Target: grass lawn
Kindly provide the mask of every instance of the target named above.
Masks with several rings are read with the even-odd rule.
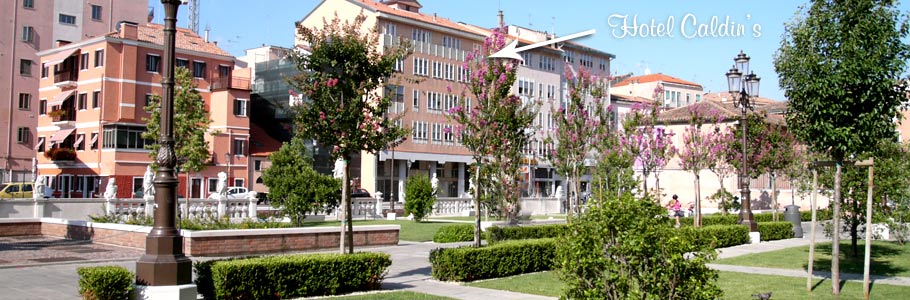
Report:
[[[564,287],[564,283],[559,278],[556,272],[549,271],[519,275],[496,279],[478,281],[464,284],[468,286],[510,291],[529,294],[533,294],[554,297],[559,297]]]
[[[440,227],[451,224],[446,222],[424,222],[418,223],[414,221],[404,220],[353,220],[353,226],[366,225],[400,225],[399,239],[403,241],[408,241],[421,242],[432,241],[433,236]],[[321,222],[306,222],[307,226],[327,227],[336,226],[340,226],[340,221],[323,221]]]
[[[769,252],[748,255],[718,260],[714,263],[722,264],[789,269],[797,269],[806,270],[808,266],[808,246],[790,248]],[[871,273],[877,275],[910,277],[910,244],[900,245],[894,242],[874,241],[872,245],[872,256]],[[855,258],[851,256],[850,241],[840,243],[840,272],[847,273],[863,274],[864,242],[858,242],[859,253]],[[828,242],[817,244],[814,264],[813,268],[818,271],[830,271],[832,243]]]
[[[394,291],[392,292],[381,292],[347,296],[320,298],[317,299],[356,300],[428,300],[454,300],[454,298],[433,295],[406,291]]]
[[[723,299],[755,299],[750,296],[758,293],[773,292],[772,299],[863,299],[863,288],[861,282],[849,282],[842,285],[840,298],[836,298],[831,295],[831,288],[830,281],[826,279],[818,279],[814,281],[814,289],[810,296],[805,290],[805,278],[749,274],[732,272],[719,272],[718,285],[724,292]],[[549,271],[476,282],[465,284],[470,286],[511,291],[515,292],[555,297],[559,297],[564,286],[555,272]],[[910,287],[881,284],[873,285],[871,291],[872,299],[905,299],[910,293]]]

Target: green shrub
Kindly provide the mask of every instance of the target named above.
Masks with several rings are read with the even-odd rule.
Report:
[[[793,223],[787,222],[757,222],[758,227],[761,237],[761,241],[768,241],[786,239],[793,238]]]
[[[346,255],[334,254],[314,254],[273,256],[225,261],[218,261],[211,265],[213,284],[217,299],[285,299],[310,296],[337,295],[351,292],[377,289],[381,287],[381,283],[391,262],[390,255],[382,253],[355,253]]]
[[[746,244],[750,241],[748,228],[741,225],[713,225],[700,228],[688,227],[679,228],[678,234],[685,240],[700,247],[706,247],[710,249],[727,247]]]
[[[438,243],[445,243],[460,242],[473,241],[474,237],[474,224],[453,224],[443,226],[437,230],[433,237],[433,242]]]
[[[494,226],[488,227],[485,232],[486,240],[491,244],[507,240],[541,239],[542,238],[555,238],[561,236],[565,230],[566,226],[565,224],[549,224],[547,225],[521,226],[504,226],[506,227]]]
[[[195,261],[193,265],[195,277],[194,282],[197,287],[197,293],[203,296],[204,299],[209,300],[216,300],[214,284],[212,276],[212,265],[218,262],[230,261],[234,260],[243,259],[255,258],[259,256],[248,256],[246,257],[238,257],[200,261]]]
[[[79,276],[79,292],[85,300],[116,300],[129,299],[133,290],[134,277],[133,273],[122,267],[118,266],[100,266],[96,267],[81,267],[76,269]]]
[[[569,225],[564,234],[557,242],[557,262],[562,280],[565,284],[564,293],[561,298],[574,299],[718,299],[723,292],[716,286],[717,272],[705,265],[716,257],[716,253],[703,246],[679,236],[679,232],[671,227],[665,209],[647,197],[639,199],[628,193],[621,196],[608,194],[606,199],[589,202],[588,211],[582,214]],[[703,230],[692,228],[692,232]]]
[[[833,214],[831,210],[827,209],[821,209],[817,210],[816,215],[817,221],[820,221],[831,220]],[[801,221],[806,222],[811,222],[811,211],[801,211]]]
[[[430,252],[429,260],[432,266],[432,276],[437,279],[448,281],[470,281],[489,278],[495,278],[540,271],[549,270],[553,268],[556,241],[552,239],[530,240],[503,242],[495,245],[476,248],[470,247],[448,248],[441,248],[435,249]]]
[[[424,175],[416,175],[408,178],[405,185],[405,214],[409,214],[412,215],[415,221],[420,222],[421,220],[432,212],[432,208],[436,200],[436,194],[428,177]]]
[[[709,214],[702,216],[702,226],[723,225],[735,225],[738,218],[738,214],[729,214],[725,216],[718,214]],[[692,226],[694,223],[694,217],[684,217],[680,219],[680,223],[685,226]],[[671,224],[675,224],[675,220],[672,218],[670,218]]]

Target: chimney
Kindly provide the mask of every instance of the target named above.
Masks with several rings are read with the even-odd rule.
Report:
[[[138,26],[136,23],[125,21],[121,21],[119,25],[119,34],[120,38],[134,40],[138,40]]]
[[[209,41],[209,37],[210,27],[207,23],[205,30],[204,31],[204,40],[207,44]]]
[[[504,18],[503,11],[501,10],[498,11],[498,16],[499,26],[500,28],[504,27]]]
[[[433,21],[435,22],[437,18],[437,14],[438,13],[434,12],[433,17]]]

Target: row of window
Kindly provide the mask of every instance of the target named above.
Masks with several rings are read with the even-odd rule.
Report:
[[[541,83],[537,84],[537,93],[535,96],[535,84],[533,81],[521,79],[516,80],[517,84],[518,95],[532,97],[536,96],[542,99],[544,98],[552,100],[557,98],[557,87],[554,85],[545,85]]]
[[[421,121],[412,121],[412,136],[415,143],[425,143],[430,142],[434,144],[442,144],[443,142],[447,144],[453,144],[455,140],[454,139],[453,127],[452,125],[437,123],[429,123]],[[431,131],[431,140],[428,140],[428,136]]]
[[[432,43],[432,32],[427,30],[418,28],[413,28],[411,38],[414,41],[426,43]],[[442,41],[442,46],[448,48],[461,49],[461,40],[457,38],[450,36],[443,36]],[[398,36],[397,25],[393,23],[386,22],[382,26],[382,33],[393,36]]]
[[[537,61],[536,68],[542,70],[551,71],[555,71],[556,67],[556,60],[552,57],[544,55],[539,55],[539,59]],[[529,51],[525,51],[520,54],[524,61],[520,64],[527,67],[535,67],[534,61],[535,55]]]
[[[683,94],[678,91],[672,91],[666,90],[664,96],[664,100],[665,106],[670,107],[680,107],[685,106],[691,104],[692,97],[692,93],[685,93],[685,97],[683,100]],[[701,101],[701,95],[696,93],[695,96],[695,102],[697,103]]]
[[[442,79],[451,81],[466,82],[469,78],[469,71],[456,64],[449,64],[437,61],[432,61],[432,78]],[[430,76],[429,71],[430,60],[425,58],[415,57],[413,60],[413,74],[421,76]]]
[[[178,67],[191,68],[191,70],[194,78],[206,79],[206,63],[201,61],[193,61],[191,67],[189,60],[180,58],[175,59],[175,66]],[[161,56],[157,54],[146,54],[146,71],[156,73],[161,72]],[[219,75],[222,77],[226,77],[230,76],[231,70],[230,66],[220,65],[219,68]]]

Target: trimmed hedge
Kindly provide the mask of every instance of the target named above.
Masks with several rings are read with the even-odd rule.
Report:
[[[445,243],[462,242],[473,241],[474,237],[474,224],[453,224],[451,225],[446,225],[439,228],[433,237],[433,242],[438,243]]]
[[[505,277],[520,274],[549,270],[553,268],[557,242],[553,239],[539,239],[535,240],[514,241],[502,242],[495,245],[476,248],[470,247],[448,248],[438,248],[430,251],[429,260],[432,266],[432,276],[438,280],[451,281],[472,281],[481,279]]]
[[[284,299],[311,296],[335,295],[359,291],[379,289],[383,279],[391,262],[390,255],[382,253],[356,253],[343,255],[337,254],[317,254],[274,256],[214,262],[211,268],[214,289],[217,299]]]
[[[728,216],[723,216],[719,214],[710,214],[702,216],[702,226],[723,225],[735,225],[739,215],[731,214],[726,215]],[[692,226],[694,223],[694,217],[684,217],[680,218],[681,225]],[[675,218],[670,218],[671,223],[675,224]]]
[[[522,226],[508,226],[504,227],[494,226],[488,227],[485,232],[487,242],[491,244],[507,240],[541,239],[542,238],[554,238],[562,235],[567,227],[565,224],[550,224],[546,225]]]
[[[715,248],[722,248],[750,243],[749,232],[747,227],[739,225],[713,225],[700,228],[688,227],[679,228],[679,233],[681,237],[697,245]]]
[[[129,299],[132,294],[133,290],[134,277],[133,273],[122,267],[118,266],[100,266],[96,267],[81,267],[76,269],[79,276],[79,292],[83,299],[90,300],[116,300]]]
[[[793,223],[787,222],[757,222],[758,230],[761,235],[761,241],[768,241],[786,239],[793,238]]]
[[[217,259],[202,261],[195,261],[193,265],[195,276],[194,282],[197,287],[197,293],[203,296],[203,299],[208,300],[215,300],[215,289],[212,274],[212,265],[219,262],[229,261],[241,259],[257,258],[259,256],[249,256],[245,257],[240,257]]]

